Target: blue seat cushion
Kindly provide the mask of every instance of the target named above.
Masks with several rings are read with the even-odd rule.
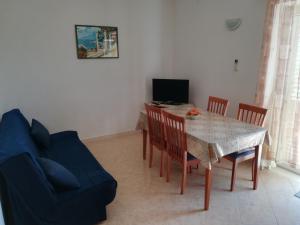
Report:
[[[188,152],[187,155],[187,161],[197,160],[199,159],[195,157],[195,156]]]
[[[242,157],[252,154],[256,153],[255,152],[255,149],[253,148],[249,148],[236,152],[232,153],[226,156],[228,156],[228,157],[236,159]]]
[[[63,191],[76,189],[80,187],[80,185],[76,177],[68,170],[64,167],[58,163],[52,160],[40,157],[38,160],[46,175],[46,176],[55,189],[59,191]]]
[[[32,119],[31,131],[31,135],[33,139],[41,151],[41,149],[48,149],[50,146],[50,136],[49,132],[45,126],[38,121],[34,119]]]

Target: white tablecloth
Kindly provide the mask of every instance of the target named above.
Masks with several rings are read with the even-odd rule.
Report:
[[[259,145],[265,144],[270,145],[270,139],[267,130],[261,127],[241,122],[233,118],[225,117],[212,113],[207,112],[201,109],[201,114],[194,119],[195,120],[186,119],[186,131],[188,138],[188,151],[201,160],[201,164],[206,167],[211,169],[211,164],[217,162],[219,158],[234,152]],[[177,115],[185,117],[188,110],[192,108],[192,105],[182,105],[180,106],[169,106],[163,109]],[[146,111],[141,111],[137,129],[147,129],[147,122]],[[210,153],[209,149],[213,150]]]

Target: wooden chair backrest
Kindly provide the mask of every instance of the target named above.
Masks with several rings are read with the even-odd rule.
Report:
[[[167,147],[168,152],[172,159],[177,160],[175,161],[183,162],[187,149],[187,138],[185,130],[185,119],[182,117],[163,111],[163,113],[165,128],[166,135]]]
[[[163,121],[162,112],[160,108],[146,104],[145,105],[145,106],[147,114],[148,128],[150,143],[156,146],[161,149],[163,149],[165,146],[165,138],[164,125]]]
[[[212,96],[209,96],[207,111],[219,114],[223,116],[226,116],[227,111],[229,103],[230,102],[226,99],[216,97]]]
[[[267,109],[252,105],[245,104],[240,102],[238,112],[237,119],[241,121],[259,126],[263,126],[266,117],[267,111]]]

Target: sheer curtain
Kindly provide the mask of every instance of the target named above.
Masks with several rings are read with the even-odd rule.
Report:
[[[276,162],[296,169],[300,169],[300,103],[300,93],[299,89],[300,73],[300,12],[299,3],[295,0],[269,0],[265,28],[262,58],[257,94],[256,99],[256,103],[269,109],[267,125],[272,139],[272,145],[268,148],[264,148],[263,161],[263,167],[272,167],[276,166]]]

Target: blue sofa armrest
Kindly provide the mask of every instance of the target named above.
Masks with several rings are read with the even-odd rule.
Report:
[[[58,198],[58,202],[56,207],[56,211],[49,217],[56,221],[60,221],[64,225],[70,224],[75,225],[88,224],[95,224],[101,221],[106,219],[106,211],[105,207],[115,198],[116,193],[117,183],[112,176],[102,169],[94,172],[89,177],[93,180],[93,184],[70,192],[61,193]]]
[[[26,218],[26,220],[34,218],[36,222],[44,219],[42,218],[47,218],[47,214],[54,210],[57,199],[55,195],[52,191],[46,179],[37,168],[30,154],[26,153],[24,153],[11,157],[0,164],[1,188],[1,196],[4,200],[4,213],[6,214],[15,221]],[[7,215],[4,215],[4,216],[7,221]],[[10,206],[10,209],[6,208]],[[8,211],[12,210],[12,212]]]

